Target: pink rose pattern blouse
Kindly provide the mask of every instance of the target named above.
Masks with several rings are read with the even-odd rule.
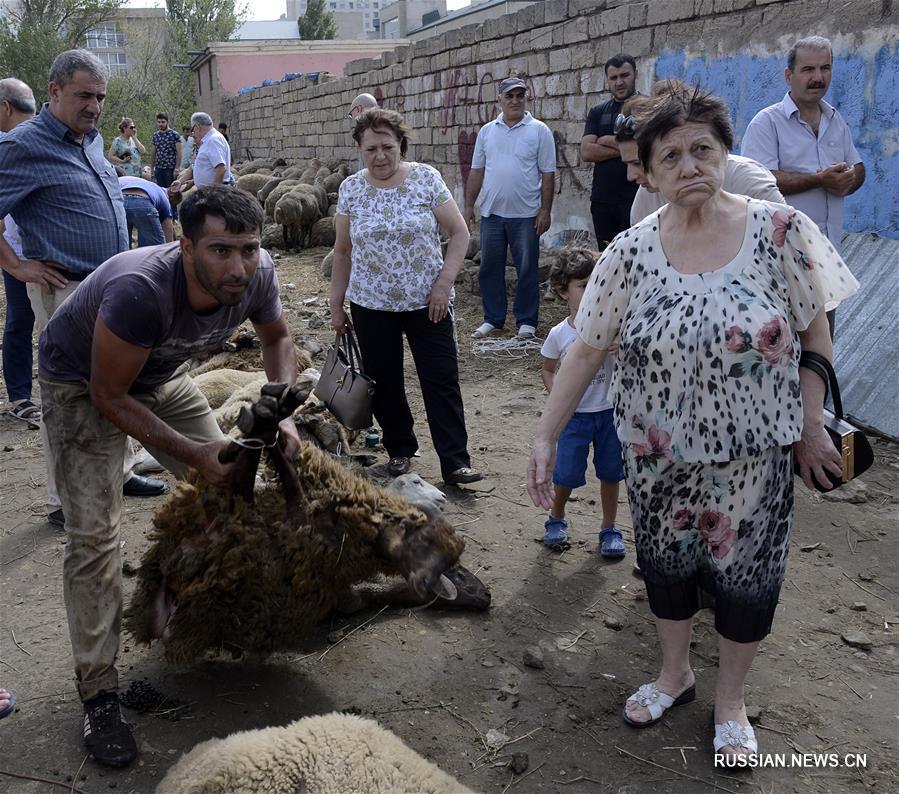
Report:
[[[599,261],[584,296],[575,325],[582,341],[601,350],[619,341],[613,389],[617,430],[623,446],[626,479],[639,559],[654,615],[674,621],[689,618],[701,607],[714,606],[717,631],[738,643],[760,640],[770,629],[785,569],[793,506],[792,444],[802,433],[802,410],[798,379],[799,331],[805,330],[827,301],[839,301],[852,294],[859,285],[828,241],[805,215],[785,206],[749,199],[745,237],[736,258],[711,273],[682,275],[667,261],[660,242],[658,212],[618,236]]]

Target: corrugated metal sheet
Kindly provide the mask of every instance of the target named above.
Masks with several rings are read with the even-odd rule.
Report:
[[[842,256],[861,285],[858,293],[840,304],[837,310],[834,350],[834,360],[845,412],[859,424],[894,439],[899,439],[899,241],[872,234],[848,234],[844,236]]]

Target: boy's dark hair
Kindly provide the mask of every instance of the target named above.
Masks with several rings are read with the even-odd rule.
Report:
[[[163,119],[167,121],[168,121],[169,117],[167,113],[163,112],[159,112],[156,116],[156,120]]]
[[[591,274],[599,257],[598,253],[585,247],[567,245],[558,250],[550,270],[549,280],[551,288],[559,295],[566,290],[572,280],[588,278]]]
[[[607,74],[609,67],[619,68],[626,64],[626,63],[631,65],[635,73],[637,72],[636,62],[633,56],[624,53],[620,53],[608,59],[604,66],[604,73]]]
[[[248,192],[230,186],[215,185],[198,188],[185,199],[179,210],[179,215],[183,232],[195,245],[203,235],[207,217],[214,216],[223,220],[228,232],[235,233],[257,232],[261,234],[263,222],[263,212],[258,200]]]

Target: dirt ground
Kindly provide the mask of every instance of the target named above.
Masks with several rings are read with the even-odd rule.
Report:
[[[698,697],[694,703],[674,710],[652,730],[638,731],[626,727],[619,716],[626,696],[656,675],[659,654],[642,582],[632,573],[633,544],[623,562],[609,563],[597,556],[598,487],[595,482],[577,492],[571,507],[574,546],[559,556],[537,544],[545,515],[531,506],[525,490],[525,468],[533,427],[544,400],[537,351],[518,359],[475,356],[467,336],[480,321],[478,298],[460,290],[457,303],[462,381],[474,465],[488,473],[485,482],[463,489],[448,488],[447,514],[468,541],[463,563],[492,588],[493,607],[484,615],[398,609],[334,619],[289,653],[257,660],[214,658],[183,669],[163,662],[159,647],[138,647],[125,636],[120,661],[123,685],[144,680],[182,706],[157,715],[126,711],[141,750],[140,760],[127,771],[108,771],[85,759],[81,738],[82,709],[75,694],[62,593],[64,535],[45,522],[45,478],[38,432],[4,415],[0,422],[0,683],[15,691],[20,702],[15,715],[0,722],[0,792],[151,792],[175,760],[199,741],[245,729],[284,724],[300,717],[342,709],[372,717],[475,791],[490,792],[807,792],[899,792],[897,753],[899,580],[896,576],[899,445],[876,441],[876,465],[862,478],[864,486],[826,500],[797,486],[795,527],[786,581],[772,634],[765,642],[749,677],[747,702],[764,752],[836,754],[840,767],[773,768],[716,774],[712,766],[711,717],[717,650],[708,613],[699,616],[693,645]],[[318,272],[322,249],[278,260],[287,315],[296,335],[328,342],[327,285]],[[137,566],[158,500],[127,500],[122,538],[125,563]],[[421,456],[414,470],[439,485],[439,469],[424,422],[420,423]],[[540,333],[565,314],[560,303],[546,303]],[[544,670],[524,665],[525,650],[536,645],[543,651]],[[412,369],[407,383],[416,417],[425,415]],[[517,774],[508,767],[513,753],[526,753],[528,767]],[[845,754],[866,754],[866,768],[842,765]],[[622,491],[619,524],[628,528],[630,520]],[[344,640],[329,645],[329,631],[343,629]],[[24,777],[58,781],[63,788]]]

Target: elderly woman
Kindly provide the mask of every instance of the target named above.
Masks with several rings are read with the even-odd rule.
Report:
[[[616,427],[621,441],[638,557],[661,643],[661,671],[654,682],[643,685],[627,700],[623,715],[629,725],[645,728],[659,721],[666,709],[695,699],[689,651],[693,615],[702,607],[714,606],[719,645],[719,666],[715,698],[715,751],[743,757],[758,750],[744,707],[744,682],[761,639],[769,634],[783,579],[793,513],[793,460],[796,455],[804,483],[827,482],[824,472],[840,473],[840,458],[823,426],[824,383],[812,371],[798,368],[800,348],[833,357],[824,305],[854,293],[858,283],[812,221],[787,206],[734,195],[721,190],[733,136],[724,102],[707,94],[674,90],[658,99],[636,126],[640,158],[650,183],[663,193],[669,204],[618,236],[600,258],[582,301],[575,325],[578,335],[560,372],[538,427],[528,474],[532,500],[546,508],[552,501],[551,474],[556,438],[611,346],[619,343],[614,381]]]
[[[349,298],[353,327],[356,331],[366,373],[377,381],[373,410],[383,432],[383,443],[389,455],[388,472],[395,477],[408,471],[418,446],[404,384],[403,335],[408,340],[419,379],[432,439],[446,484],[471,483],[483,477],[471,468],[458,371],[453,310],[453,283],[462,265],[469,238],[466,225],[439,172],[427,165],[403,160],[409,141],[409,130],[399,113],[375,108],[357,117],[353,134],[366,167],[341,183],[335,224],[336,234],[330,295],[331,324],[339,334],[351,326],[343,302]],[[438,223],[449,237],[446,255],[442,256]]]
[[[147,153],[143,144],[138,139],[134,122],[130,117],[123,117],[119,125],[120,134],[112,140],[107,155],[107,159],[114,164],[122,168],[126,176],[132,176],[141,177],[141,156]]]

